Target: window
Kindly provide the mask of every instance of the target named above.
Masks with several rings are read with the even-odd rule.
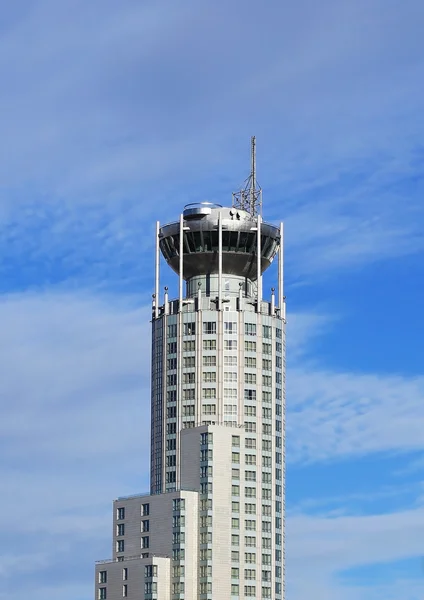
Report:
[[[232,471],[232,479],[239,479],[240,477],[240,470],[238,469],[233,468]]]
[[[232,462],[237,464],[240,463],[240,453],[238,452],[232,452]]]
[[[245,341],[245,351],[250,352],[256,352],[256,342],[252,341]]]
[[[124,520],[125,518],[125,507],[121,507],[117,509],[117,520]]]
[[[262,411],[262,415],[263,419],[272,419],[272,409],[270,408],[263,408]]]
[[[214,371],[204,371],[203,374],[203,381],[206,382],[216,382],[216,372]]]
[[[256,463],[256,455],[254,454],[246,454],[245,459],[245,464],[248,465],[255,465]]]
[[[123,581],[126,581],[128,578],[128,568],[123,568],[122,573],[122,577]]]
[[[150,513],[150,508],[149,503],[144,503],[146,504],[142,504],[142,510],[141,512],[142,516],[148,516]]]
[[[212,460],[213,456],[213,450],[211,449],[203,449],[205,450],[201,450],[201,461],[203,462]]]
[[[256,530],[256,521],[251,519],[245,521],[245,529],[248,530],[252,531]]]
[[[245,425],[245,430],[246,432],[255,433],[256,431],[256,423],[254,422],[245,422],[244,427]]]
[[[98,596],[99,600],[106,600],[107,596],[107,589],[104,587],[100,588],[99,588],[98,592]]]
[[[177,367],[177,359],[175,358],[169,358],[167,362],[167,366],[168,370],[175,370]]]
[[[263,451],[271,451],[272,449],[272,442],[269,440],[263,440],[262,443],[262,447]]]
[[[246,536],[245,539],[245,546],[248,547],[255,547],[256,545],[256,537],[254,536]]]
[[[204,322],[203,325],[203,333],[207,335],[216,334],[216,322]]]
[[[176,390],[171,390],[167,391],[167,402],[169,403],[176,402]]]
[[[168,354],[173,354],[177,353],[177,342],[171,342],[170,344],[169,342],[167,346],[168,350]]]
[[[262,364],[263,371],[264,370],[272,370],[272,361],[269,359],[263,359]]]
[[[245,356],[245,367],[248,368],[256,368],[256,358],[254,357]]]
[[[231,554],[231,558],[232,562],[239,562],[240,556],[239,551],[232,551]]]
[[[203,388],[202,392],[203,398],[204,399],[215,399],[216,397],[216,388],[213,388],[209,387],[207,388]]]
[[[265,375],[263,374],[262,378],[262,382],[263,386],[271,387],[272,385],[272,377],[267,375]]]
[[[263,343],[263,354],[266,355],[271,355],[272,351],[272,347],[271,344],[267,343]]]
[[[204,404],[203,407],[203,414],[208,415],[215,415],[216,413],[216,405],[214,404]]]
[[[176,432],[176,423],[174,422],[172,423],[168,423],[167,426],[167,433],[170,434],[175,434]]]
[[[244,379],[246,384],[256,384],[256,373],[252,373],[247,372],[245,375]]]
[[[271,554],[262,554],[262,564],[265,565],[271,565]]]
[[[193,405],[183,405],[182,410],[182,415],[185,416],[194,416],[195,414],[195,406]]]
[[[237,389],[233,388],[224,388],[224,398],[227,399],[237,399]]]
[[[271,500],[271,490],[267,489],[262,489],[262,499],[267,500]]]
[[[125,524],[118,524],[117,527],[117,536],[124,536],[125,532]]]
[[[149,520],[143,520],[142,523],[142,527],[141,531],[144,532],[149,532]]]
[[[107,582],[107,571],[100,571],[99,573],[99,577],[98,582],[101,584],[106,584]]]
[[[254,487],[246,487],[245,490],[245,496],[248,497],[256,497],[256,488]]]
[[[232,446],[235,447],[240,447],[240,436],[234,436],[233,434],[232,439]]]
[[[207,445],[212,443],[213,439],[213,434],[211,433],[206,432],[201,434],[201,444],[203,445]]]
[[[256,440],[257,439],[248,437],[246,438],[245,439],[245,447],[251,449],[256,449]]]
[[[256,401],[256,390],[250,389],[245,389],[244,392],[244,399],[248,401]]]
[[[267,533],[271,533],[271,523],[267,521],[263,521],[262,524],[262,532]]]
[[[255,564],[256,562],[256,554],[254,553],[245,553],[245,562],[251,564]]]
[[[225,355],[224,358],[224,366],[237,366],[237,356],[227,355]]]
[[[128,597],[128,588],[127,584],[124,584],[123,587],[123,597]]]
[[[262,537],[262,547],[265,549],[271,549],[271,538],[267,537]]]
[[[256,416],[256,406],[245,406],[244,414],[247,416]]]
[[[168,327],[168,337],[177,337],[177,325],[175,324],[169,324]]]
[[[237,323],[235,322],[229,322],[225,321],[224,324],[224,333],[229,334],[236,334],[237,332]]]
[[[207,339],[203,340],[203,349],[207,351],[210,350],[216,350],[216,340],[214,339]]]
[[[273,483],[272,482],[272,477],[271,473],[263,472],[262,475],[262,483],[269,484]]]
[[[212,470],[212,466],[201,466],[200,469],[200,474],[201,478],[205,478],[212,477],[213,472]]]
[[[263,391],[262,394],[262,402],[265,403],[271,403],[272,401],[272,393],[268,391]]]
[[[195,383],[195,373],[193,372],[189,372],[191,373],[183,373],[183,383],[188,384],[186,383],[190,384]]]
[[[141,539],[141,547],[144,548],[149,548],[149,536],[143,536]]]
[[[169,386],[176,385],[177,383],[177,374],[171,374],[167,376],[167,385]]]
[[[195,322],[191,322],[189,323],[184,323],[183,326],[183,331],[184,335],[195,335]]]
[[[239,546],[239,535],[234,534],[232,535],[231,536],[231,542],[232,546]]]
[[[240,489],[239,485],[232,485],[232,496],[236,496],[236,497],[240,495]]]
[[[271,334],[272,330],[270,326],[264,325],[263,326],[263,337],[266,338],[271,338]]]
[[[204,357],[203,355],[203,366],[208,366],[213,367],[211,366],[216,366],[216,356],[205,355]]]
[[[124,552],[124,540],[118,540],[116,543],[116,552],[121,553],[119,552]]]
[[[195,357],[193,356],[187,356],[189,357],[184,357],[184,367],[187,368],[194,368],[195,366]]]
[[[224,381],[227,382],[237,382],[237,372],[228,371],[224,371]]]
[[[245,596],[252,597],[256,597],[256,586],[245,586]]]
[[[269,587],[264,587],[263,585],[262,590],[262,598],[271,598],[271,588]]]
[[[272,435],[272,425],[270,424],[263,424],[262,427],[262,433],[265,435]]]
[[[237,584],[231,584],[231,595],[238,596],[239,594],[239,585]]]
[[[276,352],[281,353],[282,353],[282,344],[280,342],[276,342]]]
[[[224,340],[224,350],[231,351],[236,351],[237,349],[237,340],[226,340],[228,339]]]
[[[184,352],[188,352],[195,351],[195,341],[193,340],[183,341],[183,350]]]
[[[245,506],[245,513],[248,514],[255,514],[256,512],[256,504],[250,503],[246,503]]]
[[[239,513],[240,509],[240,503],[235,501],[233,501],[232,504],[232,512],[237,513]]]
[[[238,518],[232,518],[232,528],[235,529],[239,529],[240,525],[240,522]]]
[[[248,336],[256,336],[256,324],[252,323],[245,323],[245,335]]]
[[[234,566],[231,570],[231,578],[235,579],[239,579],[239,568],[234,568]]]
[[[254,471],[245,471],[245,480],[248,481],[256,481],[256,472]]]
[[[255,580],[256,578],[256,570],[254,569],[245,569],[245,579],[251,580]]]

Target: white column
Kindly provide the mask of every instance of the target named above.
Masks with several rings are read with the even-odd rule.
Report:
[[[283,224],[281,221],[280,226],[280,246],[278,256],[279,259],[278,264],[278,302],[280,310],[280,314],[281,318],[285,319],[284,296],[284,235]]]
[[[160,270],[160,255],[159,238],[160,224],[158,220],[156,223],[156,233],[155,256],[155,308],[154,315],[157,320],[159,313],[159,288],[160,282],[159,284]]]
[[[221,310],[222,306],[222,216],[221,211],[219,211],[218,220],[218,310]]]
[[[258,213],[257,220],[257,286],[258,308],[258,312],[262,311],[261,310],[262,294],[262,284],[261,261],[261,222],[262,220],[260,215]]]
[[[182,312],[183,294],[183,254],[184,246],[183,242],[184,228],[183,213],[180,216],[180,229],[179,227],[180,232],[179,255],[179,311]]]

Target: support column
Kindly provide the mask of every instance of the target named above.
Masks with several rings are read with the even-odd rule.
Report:
[[[154,316],[157,320],[159,313],[159,289],[160,281],[159,283],[160,273],[160,255],[159,238],[160,224],[158,220],[156,223],[156,233],[155,256],[155,301]]]

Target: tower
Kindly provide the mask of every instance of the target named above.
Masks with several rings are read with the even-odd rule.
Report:
[[[96,600],[115,600],[124,597],[140,600],[284,600],[284,526],[285,336],[285,305],[283,293],[283,226],[277,227],[262,220],[262,193],[256,182],[255,138],[252,138],[252,168],[243,190],[233,195],[232,207],[204,202],[187,205],[177,221],[156,228],[155,290],[152,307],[151,477],[150,494],[116,499],[114,503],[113,559],[96,565]],[[160,301],[160,254],[178,276],[178,296],[174,299],[166,288]],[[274,286],[267,301],[263,297],[263,274],[278,254],[277,299]]]

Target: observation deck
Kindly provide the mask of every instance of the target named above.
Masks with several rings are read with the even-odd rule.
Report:
[[[207,202],[201,202],[186,205],[180,220],[163,226],[159,229],[159,247],[166,261],[176,273],[180,275],[180,251],[181,247],[180,232],[183,231],[182,249],[183,253],[183,278],[187,281],[194,277],[218,274],[220,266],[220,248],[221,246],[222,274],[242,277],[255,282],[258,278],[258,265],[260,264],[260,276],[270,266],[280,247],[280,229],[263,221],[260,217],[234,207],[230,208]],[[258,228],[260,232],[260,262],[258,258]],[[220,234],[223,240],[220,245]]]

